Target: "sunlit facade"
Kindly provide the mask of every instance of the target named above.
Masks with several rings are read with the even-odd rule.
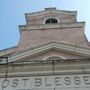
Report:
[[[10,48],[6,49],[0,51],[0,90],[90,90],[90,47],[89,43],[86,38],[84,32],[85,26],[85,22],[78,22],[77,19],[77,13],[76,11],[72,11],[58,10],[55,8],[45,8],[45,10],[32,13],[26,13],[25,15],[26,21],[26,25],[19,25],[20,35],[20,39],[18,45]]]

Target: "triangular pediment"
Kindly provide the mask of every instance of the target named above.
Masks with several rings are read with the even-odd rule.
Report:
[[[30,48],[24,49],[26,50],[19,51],[16,53],[12,54],[9,58],[9,62],[17,61],[22,60],[24,60],[22,59],[30,56],[34,56],[35,54],[35,57],[43,53],[45,53],[49,51],[49,52],[52,51],[50,52],[54,51],[57,52],[61,52],[73,55],[78,56],[85,58],[90,58],[90,48],[88,47],[82,47],[69,44],[57,42],[52,42],[48,43],[41,45],[37,47]]]
[[[28,17],[34,17],[41,16],[45,14],[55,14],[68,15],[75,15],[76,16],[77,15],[77,11],[72,11],[62,10],[58,10],[55,8],[45,8],[45,10],[40,11],[32,13],[27,13],[25,14],[27,18]]]

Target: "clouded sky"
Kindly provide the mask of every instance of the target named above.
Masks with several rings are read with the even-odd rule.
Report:
[[[22,25],[26,23],[25,21],[25,17],[24,13],[30,13],[42,10],[44,10],[44,8],[51,7],[56,7],[57,9],[73,11],[78,11],[78,16],[77,14],[78,21],[85,21],[86,23],[85,29],[85,33],[89,41],[90,41],[90,29],[89,31],[90,25],[90,0],[0,0],[0,50],[14,46],[18,45],[19,40],[20,36],[18,25]]]

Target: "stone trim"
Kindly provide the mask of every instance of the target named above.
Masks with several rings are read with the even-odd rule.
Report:
[[[51,57],[55,57],[53,56],[58,57],[62,58],[62,60],[65,59],[63,56],[55,55],[51,55],[49,56],[44,58],[43,60],[47,60],[47,58]]]
[[[26,18],[30,18],[38,16],[45,14],[54,13],[60,14],[71,15],[75,15],[76,18],[77,16],[77,11],[73,11],[61,10],[53,9],[51,10],[50,8],[49,10],[45,10],[32,13],[25,13],[25,16]]]
[[[57,50],[61,50],[59,51],[63,50],[62,51],[77,55],[84,56],[88,58],[90,58],[90,48],[88,47],[82,47],[68,44],[62,43],[53,42],[48,44],[47,42],[47,44],[34,49],[34,47],[32,50],[26,49],[28,50],[22,53],[21,51],[20,53],[18,52],[12,56],[10,57],[9,58],[9,62],[13,62],[14,61],[25,57],[31,55],[43,52],[46,50],[53,49],[53,48]]]
[[[53,63],[48,61],[49,62],[43,62],[45,61],[38,63],[39,62],[31,63],[27,63],[21,62],[23,63],[19,62],[21,63],[8,63],[7,69],[8,71],[7,75],[8,77],[12,77],[16,76],[14,77],[21,76],[29,76],[27,75],[32,76],[39,75],[37,76],[44,75],[52,75],[50,74],[54,75],[57,74],[55,75],[62,74],[66,75],[73,74],[84,74],[82,73],[87,74],[89,73],[90,75],[90,66],[89,62],[90,64],[90,58],[87,62],[86,58],[83,63],[82,60],[79,62],[78,61],[76,62],[71,61],[73,62],[61,62],[57,61],[57,63],[55,60],[54,65],[53,67]],[[5,75],[6,71],[6,64],[0,64],[0,77],[5,77],[6,73]]]
[[[85,28],[85,22],[73,22],[69,23],[63,23],[55,24],[51,24],[47,25],[49,24],[45,24],[33,25],[28,26],[30,25],[19,25],[19,28],[20,32],[24,30],[27,30],[25,31],[30,30],[38,30],[51,29],[58,29],[62,28],[60,29],[65,28]]]

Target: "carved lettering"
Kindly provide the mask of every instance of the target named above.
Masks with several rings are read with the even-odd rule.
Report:
[[[55,77],[55,84],[56,86],[60,86],[61,84],[60,79],[62,78],[60,77]]]
[[[22,79],[23,83],[23,85],[25,88],[29,80],[27,77],[26,79]]]
[[[35,78],[35,85],[36,87],[41,86],[42,82],[42,79],[40,78]]]
[[[85,85],[90,85],[90,76],[83,76],[84,81]]]
[[[50,86],[52,85],[48,82],[51,81],[47,79],[49,78],[45,78],[45,86]]]
[[[70,85],[71,84],[70,77],[66,77],[64,78],[65,82],[65,85]]]
[[[14,79],[12,83],[12,87],[15,87],[13,88],[18,87],[19,83],[18,84],[19,80],[18,79]]]
[[[5,79],[2,83],[2,89],[3,89],[9,86],[9,80]]]
[[[80,77],[76,76],[75,75],[74,80],[75,85],[80,85],[81,84]]]

